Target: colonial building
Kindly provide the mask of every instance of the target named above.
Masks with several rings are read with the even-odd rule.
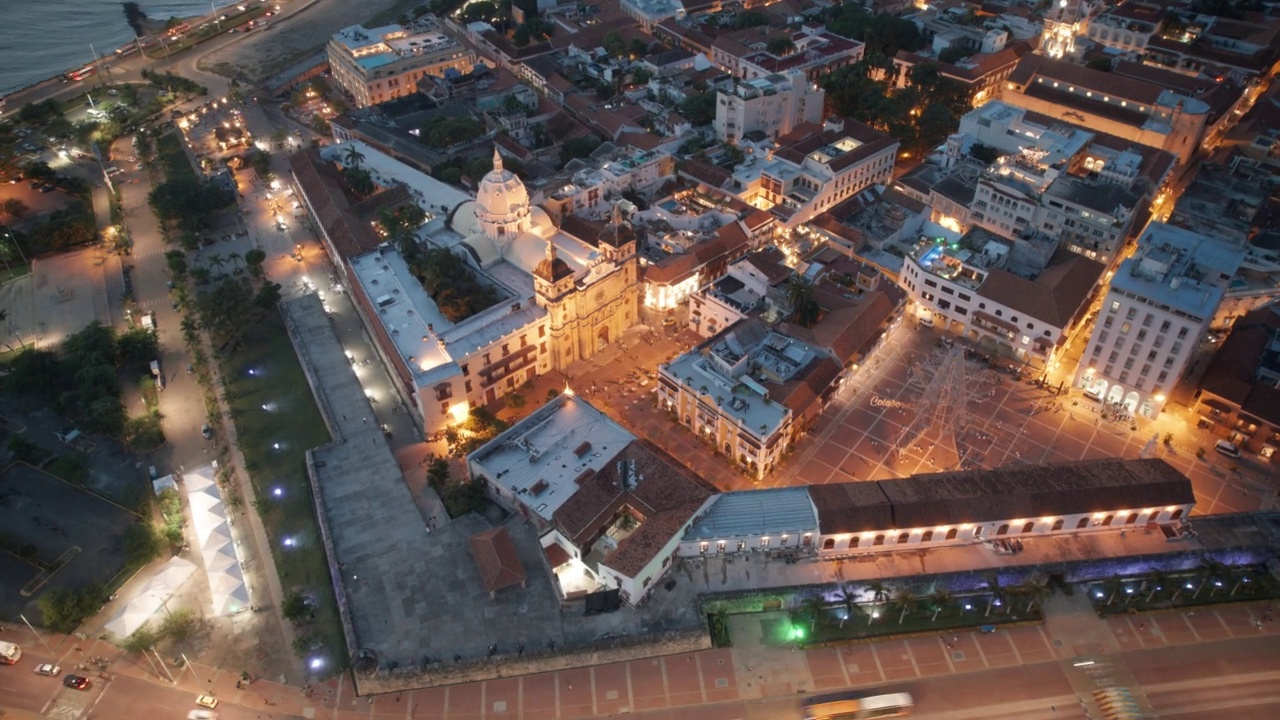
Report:
[[[391,25],[377,28],[367,28],[357,25],[346,28],[333,35],[328,44],[327,53],[334,83],[350,97],[357,108],[374,105],[418,92],[419,85],[431,87],[429,76],[443,78],[449,68],[465,75],[471,71],[477,60],[475,53],[444,32],[433,16],[424,16],[410,26]]]
[[[717,139],[721,141],[736,142],[751,132],[759,132],[771,138],[787,134],[800,122],[821,123],[825,93],[821,88],[809,83],[800,71],[791,71],[785,74],[775,74],[736,83],[731,91],[718,91],[714,127]]]
[[[1245,452],[1255,453],[1264,460],[1275,462],[1280,448],[1280,305],[1273,303],[1254,310],[1237,321],[1213,357],[1200,381],[1200,391],[1197,395],[1196,409],[1203,422],[1210,423],[1216,431]]]
[[[326,242],[384,362],[399,381],[398,389],[429,435],[466,418],[470,409],[495,401],[541,374],[593,356],[639,320],[640,284],[635,235],[618,213],[593,237],[580,238],[558,229],[542,208],[532,205],[522,181],[504,166],[495,150],[494,167],[480,182],[474,200],[363,145],[352,144],[381,185],[399,187],[404,197],[422,197],[442,204],[418,203],[428,210],[428,224],[419,232],[427,245],[449,250],[469,264],[469,271],[498,298],[493,304],[462,318],[442,312],[396,248],[377,244],[366,223],[339,208],[330,209],[334,189],[313,181],[308,173],[297,177],[307,207],[323,208],[316,223],[337,239]],[[321,158],[295,164],[328,175],[334,164],[351,161],[339,146],[332,149],[327,172]],[[354,242],[344,236],[353,234],[364,241]]]

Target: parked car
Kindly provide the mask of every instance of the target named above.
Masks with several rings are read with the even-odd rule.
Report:
[[[66,675],[63,679],[63,686],[70,688],[85,691],[91,688],[92,684],[88,678],[76,675]]]
[[[217,716],[216,713],[206,709],[193,709],[188,713],[187,718],[189,720],[216,720]]]
[[[196,698],[196,704],[202,707],[212,709],[216,708],[218,704],[218,699],[211,694],[202,694]]]
[[[56,676],[60,674],[60,669],[59,665],[48,663],[38,665],[35,669],[35,673],[44,676]]]
[[[1241,453],[1237,445],[1226,440],[1219,440],[1214,447],[1216,451],[1228,457],[1237,458],[1241,457]]]
[[[213,437],[213,433],[209,424],[203,424],[201,429],[201,433],[204,438],[209,439]]]

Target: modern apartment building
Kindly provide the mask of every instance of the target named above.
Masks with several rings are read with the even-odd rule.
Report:
[[[1122,261],[1113,277],[1077,372],[1076,384],[1092,399],[1121,407],[1130,414],[1155,417],[1187,367],[1192,354],[1210,326],[1231,277],[1235,274],[1246,252],[1239,246],[1164,223],[1151,223],[1139,239],[1136,254]]]
[[[736,142],[748,133],[761,132],[772,139],[788,133],[801,122],[816,123],[822,122],[825,91],[808,81],[802,72],[791,71],[738,82],[731,91],[718,91],[714,127],[717,139],[723,142]]]
[[[391,25],[377,28],[366,28],[360,25],[350,26],[333,35],[326,48],[334,82],[352,99],[355,107],[366,107],[416,93],[420,82],[429,87],[432,83],[425,76],[444,77],[446,70],[451,68],[462,74],[469,73],[477,61],[476,54],[446,33],[434,17],[428,15],[418,19],[410,26]]]

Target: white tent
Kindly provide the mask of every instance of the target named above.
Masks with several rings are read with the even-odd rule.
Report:
[[[128,637],[155,615],[169,598],[179,590],[196,569],[194,564],[180,557],[172,557],[161,569],[105,626],[107,630],[122,637]]]
[[[248,592],[228,520],[227,509],[223,503],[220,490],[213,479],[214,469],[210,467],[182,475],[192,514],[192,523],[211,589],[213,609],[216,615],[231,615],[249,608]]]

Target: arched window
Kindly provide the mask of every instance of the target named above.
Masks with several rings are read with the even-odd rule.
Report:
[[[849,549],[855,549],[859,546],[860,542],[860,536],[855,536],[850,539],[848,546]]]
[[[1138,518],[1139,514],[1137,512],[1133,512],[1128,515],[1125,521],[1124,525],[1131,525],[1135,524]]]
[[[1007,524],[1002,524],[998,529],[996,535],[999,536],[1003,536],[1007,534],[1010,526]]]
[[[1103,526],[1111,526],[1115,518],[1113,515],[1108,514],[1104,519],[1102,523]]]
[[[881,534],[876,536],[874,540],[873,545],[880,546],[884,545],[885,541],[885,536]]]
[[[1058,518],[1054,523],[1050,531],[1058,531],[1063,529],[1065,522],[1064,518]]]
[[[1030,533],[1034,530],[1035,526],[1035,521],[1027,521],[1023,526],[1021,532],[1025,534]]]
[[[1177,520],[1181,518],[1183,514],[1183,508],[1177,508],[1170,516],[1170,520]]]
[[[834,549],[835,543],[835,538],[826,538],[823,543],[823,550],[829,550]]]
[[[929,530],[923,533],[921,537],[921,542],[930,542],[933,540],[934,532],[935,531]]]
[[[949,541],[954,540],[958,537],[958,528],[952,528],[946,533],[945,539]]]
[[[1089,523],[1089,517],[1084,517],[1079,520],[1076,526],[1076,529],[1083,529],[1087,527]]]
[[[900,544],[907,544],[910,539],[910,532],[903,532],[898,536],[897,543]]]

